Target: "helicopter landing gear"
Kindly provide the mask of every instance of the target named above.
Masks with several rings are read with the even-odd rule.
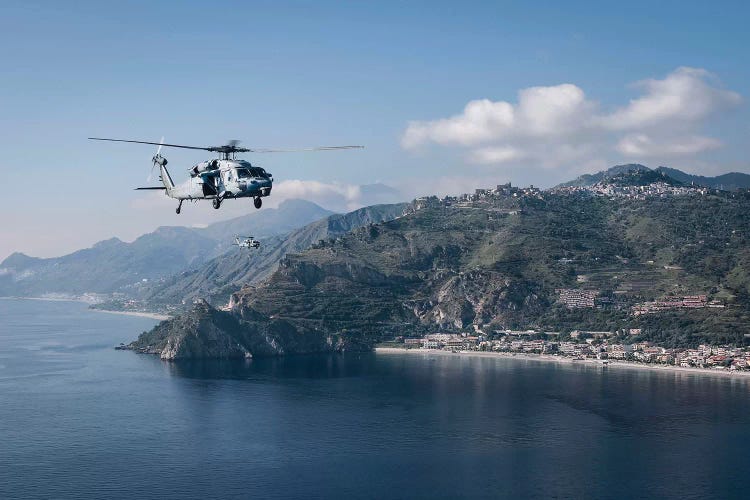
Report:
[[[255,197],[254,200],[254,205],[256,209],[260,209],[262,205],[262,199],[259,197]]]
[[[181,205],[182,207],[183,200],[179,200],[178,207],[176,209],[176,214],[180,214],[181,210]]]
[[[217,197],[218,198],[214,198],[212,204],[214,209],[219,209],[221,205],[221,199]]]

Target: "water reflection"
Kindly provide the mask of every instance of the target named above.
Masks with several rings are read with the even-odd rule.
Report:
[[[345,354],[322,354],[230,360],[181,360],[165,363],[171,376],[193,379],[223,379],[246,380],[291,379],[334,379],[365,376],[372,373],[375,368],[375,353],[347,353]]]
[[[158,358],[110,348],[143,327],[143,319],[78,312],[79,306],[60,307],[57,315],[32,303],[7,310],[0,303],[2,362],[0,381],[0,498],[353,498],[500,498],[744,498],[749,490],[750,406],[747,380],[676,373],[466,356],[349,354],[230,361],[164,362]],[[72,350],[65,355],[31,348],[52,340],[67,345],[103,345],[101,349]],[[40,377],[53,367],[56,375]]]

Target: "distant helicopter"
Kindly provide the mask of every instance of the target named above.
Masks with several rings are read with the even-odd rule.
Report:
[[[214,209],[219,209],[223,200],[230,198],[238,198],[253,197],[255,209],[260,209],[262,205],[262,198],[270,195],[274,178],[271,174],[247,161],[236,159],[236,153],[267,153],[340,150],[347,149],[362,149],[364,146],[327,146],[302,149],[254,149],[238,147],[239,141],[233,140],[222,146],[208,147],[201,147],[170,144],[154,142],[91,137],[87,139],[93,140],[158,145],[157,153],[152,159],[152,171],[158,165],[163,186],[153,187],[140,187],[136,190],[164,190],[166,195],[179,201],[175,213],[180,214],[183,201],[192,200],[211,199]],[[190,179],[176,186],[166,168],[168,162],[160,153],[163,146],[221,153],[222,157],[201,162],[189,169]]]
[[[253,236],[245,236],[241,238],[240,236],[235,236],[235,241],[234,245],[238,246],[240,248],[256,249],[260,247],[260,241],[255,240]]]

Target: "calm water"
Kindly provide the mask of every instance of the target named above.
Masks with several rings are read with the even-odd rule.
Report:
[[[585,366],[562,366],[515,360],[426,355],[357,355],[295,358],[235,363],[167,364],[155,358],[111,349],[154,324],[153,320],[91,312],[78,303],[0,300],[0,498],[416,498],[496,497],[619,498],[746,498],[750,487],[750,386],[745,380]]]

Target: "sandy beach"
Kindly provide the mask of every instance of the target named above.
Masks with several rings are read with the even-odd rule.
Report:
[[[90,308],[91,311],[106,313],[126,315],[142,317],[163,321],[171,318],[171,316],[162,314],[145,312],[131,311],[116,311],[112,310],[96,309]]]
[[[665,373],[686,373],[713,376],[750,378],[750,371],[732,371],[690,367],[690,368],[671,365],[645,364],[626,361],[609,360],[605,366],[601,360],[591,359],[575,360],[571,358],[559,356],[516,353],[473,351],[461,351],[453,352],[440,350],[410,349],[379,347],[375,348],[376,354],[403,354],[428,356],[432,355],[482,357],[513,359],[525,361],[530,361],[554,363],[577,364],[618,369],[644,370],[657,371]]]

